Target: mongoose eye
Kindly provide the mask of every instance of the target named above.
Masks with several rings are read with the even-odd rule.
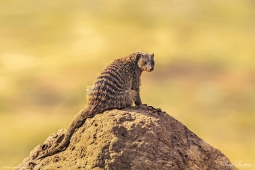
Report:
[[[145,62],[142,64],[146,65],[147,63],[147,61],[143,61]]]

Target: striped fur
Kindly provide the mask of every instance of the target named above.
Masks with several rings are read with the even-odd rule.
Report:
[[[151,54],[143,52],[136,52],[127,56],[113,61],[100,75],[97,79],[93,86],[88,89],[87,105],[85,109],[78,114],[73,121],[65,134],[65,136],[61,142],[57,147],[53,148],[49,148],[44,152],[37,159],[43,158],[52,155],[61,151],[65,149],[68,145],[72,136],[76,129],[82,126],[87,118],[94,117],[97,113],[101,113],[106,110],[115,109],[122,109],[130,106],[133,104],[138,105],[142,104],[140,96],[140,76],[143,71],[153,71],[155,63],[154,60],[154,54]]]

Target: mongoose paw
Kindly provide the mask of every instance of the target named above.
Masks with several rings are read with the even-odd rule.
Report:
[[[139,107],[140,108],[144,109],[147,108],[147,104],[140,104]]]

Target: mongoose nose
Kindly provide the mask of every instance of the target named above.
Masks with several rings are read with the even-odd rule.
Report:
[[[154,70],[154,68],[150,68],[149,70],[150,72]]]

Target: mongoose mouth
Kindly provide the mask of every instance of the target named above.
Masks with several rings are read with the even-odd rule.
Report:
[[[150,72],[154,70],[154,68],[149,68],[151,69],[146,69],[146,71]]]

